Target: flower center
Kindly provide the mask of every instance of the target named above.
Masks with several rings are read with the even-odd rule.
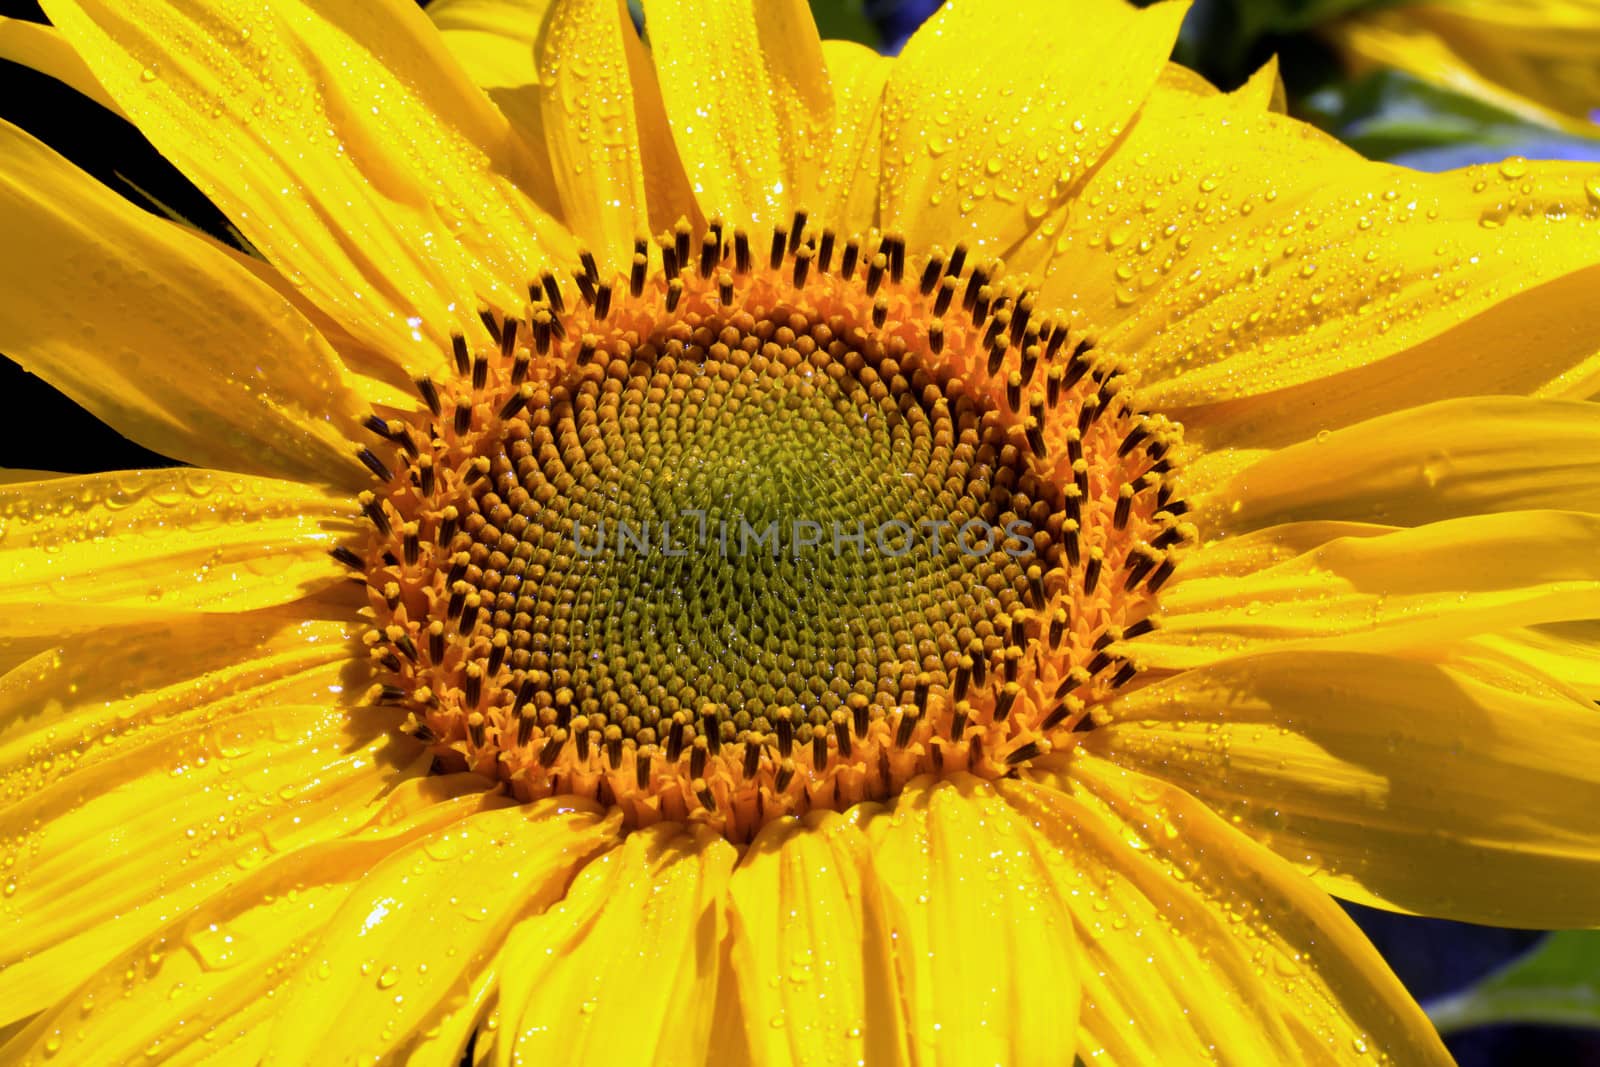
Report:
[[[499,776],[522,799],[570,793],[621,806],[634,824],[700,818],[742,841],[773,817],[891,796],[915,775],[962,770],[996,778],[1093,728],[1093,708],[1136,675],[1122,643],[1154,627],[1154,595],[1174,567],[1173,552],[1193,536],[1169,479],[1177,426],[1131,407],[1119,367],[1036,309],[1036,296],[958,251],[913,258],[894,236],[867,241],[806,234],[803,213],[760,251],[714,222],[697,244],[686,223],[654,245],[639,242],[629,278],[604,279],[587,255],[569,293],[549,274],[530,287],[532,302],[521,318],[484,312],[485,340],[454,339],[455,377],[417,382],[426,409],[368,422],[383,443],[361,455],[381,485],[360,499],[373,527],[364,542],[335,552],[365,577],[377,621],[365,636],[381,678],[376,699],[402,709],[405,729],[433,747],[439,768]]]

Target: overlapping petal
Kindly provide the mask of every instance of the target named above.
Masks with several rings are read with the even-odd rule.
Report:
[[[1144,379],[1141,401],[1179,414],[1193,439],[1217,443],[1283,444],[1405,406],[1473,394],[1588,396],[1600,383],[1600,328],[1586,311],[1600,266],[1600,167],[1520,161],[1432,176],[1371,163],[1307,125],[1264,110],[1245,93],[1212,96],[1157,91],[1123,140],[1076,196],[1007,260],[1016,268],[1042,273],[1047,302],[1069,309],[1106,347],[1134,359]]]
[[[822,222],[848,233],[864,233],[878,224],[878,189],[882,168],[882,97],[894,61],[854,42],[828,40],[822,47],[835,97],[833,138],[818,174],[815,194],[808,194]]]
[[[901,231],[915,248],[966,242],[988,255],[1003,254],[1072,197],[1112,150],[1160,76],[1188,5],[1167,2],[1141,12],[1119,0],[1094,0],[1066,5],[1050,0],[1026,0],[1001,6],[965,0],[945,6],[914,34],[893,67],[883,96],[881,217],[884,228]]]
[[[663,823],[635,832],[580,873],[562,903],[516,927],[505,943],[500,996],[501,1025],[493,1045],[496,1065],[558,1060],[587,1063],[705,1063],[726,932],[725,891],[736,856],[733,847],[709,830]]]
[[[1451,1063],[1432,1026],[1351,920],[1313,883],[1184,791],[1085,753],[1001,786],[1000,791],[1031,824],[1054,886],[1071,909],[1085,961],[1084,1060],[1137,1063],[1187,1058],[1244,1064],[1269,1062],[1348,1063],[1378,1053],[1407,1064]]]
[[[1184,669],[1251,651],[1290,646],[1388,652],[1447,644],[1453,639],[1523,626],[1600,617],[1600,556],[1593,550],[1600,536],[1600,515],[1563,511],[1525,511],[1453,519],[1408,529],[1314,521],[1275,527],[1203,547],[1180,567],[1161,596],[1162,628],[1131,645],[1133,655],[1146,666]]]
[[[390,1057],[428,1024],[468,999],[479,972],[492,966],[512,926],[524,915],[535,914],[561,896],[579,865],[618,839],[620,815],[604,820],[597,806],[553,798],[531,806],[514,805],[473,815],[397,851],[365,875],[306,954],[295,979],[286,990],[262,1062],[269,1064],[359,1064]]]
[[[855,1064],[890,1065],[909,1062],[888,911],[870,859],[870,844],[853,819],[831,812],[816,812],[804,818],[773,823],[750,845],[732,879],[732,969],[753,1063],[802,1067]]]
[[[204,0],[175,3],[48,0],[44,9],[139,129],[210,198],[293,284],[303,287],[356,337],[408,369],[431,370],[450,329],[471,327],[479,301],[520,309],[526,282],[555,256],[566,256],[565,234],[523,189],[538,190],[543,163],[460,71],[421,10],[402,0],[308,4],[300,0],[250,8]]]
[[[1299,652],[1246,658],[1184,674],[1129,695],[1112,707],[1114,723],[1090,734],[1086,749],[1120,766],[1136,768],[1177,783],[1314,875],[1320,884],[1342,896],[1399,909],[1484,923],[1548,928],[1600,925],[1600,746],[1593,707],[1566,696],[1506,690],[1442,666],[1373,655]]]
[[[238,883],[145,936],[102,969],[84,969],[84,983],[0,1047],[0,1058],[19,1063],[52,1058],[89,1067],[111,1066],[157,1057],[162,1063],[255,1063],[260,1058],[287,984],[363,875],[393,853],[439,827],[468,817],[487,803],[467,782],[433,779],[424,803],[396,805],[389,821],[346,839],[309,845],[255,871],[240,874]]]
[[[204,470],[159,468],[0,486],[0,518],[9,536],[0,541],[0,636],[58,635],[197,612],[238,612],[287,603],[340,582],[348,572],[328,555],[331,548],[355,529],[355,506],[347,495],[302,484]]]
[[[989,784],[965,775],[946,780],[920,779],[909,784],[889,811],[870,815],[864,827],[871,842],[873,865],[888,907],[912,1062],[935,1064],[1003,1063],[1070,1064],[1077,1032],[1079,981],[1070,920],[1033,845],[1031,827]]]
[[[30,136],[0,121],[0,216],[7,234],[8,252],[0,261],[0,349],[127,436],[158,452],[195,464],[320,481],[360,478],[348,444],[357,434],[363,406],[344,380],[337,358],[306,321],[281,298],[202,241],[129,205]]]
[[[669,122],[692,189],[705,216],[720,215],[731,225],[768,227],[778,223],[787,224],[803,193],[815,186],[834,124],[834,101],[820,40],[806,0],[709,0],[691,5],[668,0],[645,0],[646,28]]]

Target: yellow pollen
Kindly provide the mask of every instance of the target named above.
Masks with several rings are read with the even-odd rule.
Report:
[[[1132,407],[1122,368],[1040,309],[1036,293],[1008,282],[1001,263],[969,264],[965,247],[916,255],[896,236],[813,233],[801,212],[757,254],[748,234],[713,223],[697,237],[688,223],[636,247],[626,275],[606,277],[585,253],[566,290],[554,273],[535,279],[519,315],[484,309],[482,336],[453,339],[449,376],[418,381],[421,410],[373,415],[374,443],[359,454],[376,481],[357,501],[371,524],[362,541],[334,551],[366,580],[374,625],[364,638],[378,678],[374,701],[395,706],[397,724],[434,749],[437,768],[497,776],[522,800],[567,793],[621,806],[631,824],[701,819],[739,842],[778,816],[890,797],[914,776],[965,771],[992,778],[1073,743],[1102,703],[1137,674],[1126,643],[1155,627],[1155,597],[1193,533],[1170,478],[1180,427]]]

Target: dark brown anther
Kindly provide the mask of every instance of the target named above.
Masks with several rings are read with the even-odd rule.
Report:
[[[692,228],[687,219],[680,217],[674,227],[673,233],[674,251],[681,269],[690,263]]]
[[[1075,427],[1070,427],[1067,432],[1068,454],[1070,462],[1075,465],[1084,458],[1082,443],[1082,435],[1078,433]]]
[[[1111,688],[1116,689],[1120,688],[1130,681],[1137,672],[1136,666],[1131,662],[1125,662],[1111,679],[1109,684]]]
[[[753,267],[752,256],[748,235],[742,228],[736,228],[734,232],[735,258],[735,266],[737,273],[742,275],[749,274]]]
[[[855,738],[859,740],[865,737],[869,723],[869,705],[863,697],[854,701],[852,705],[853,729]]]
[[[1066,323],[1055,323],[1049,333],[1045,348],[1045,357],[1048,361],[1054,358],[1069,338],[1069,330]]]
[[[881,286],[888,264],[888,257],[881,251],[872,257],[868,264],[868,271],[865,284],[867,296],[875,296]]]
[[[944,263],[941,257],[936,253],[929,258],[920,279],[919,286],[920,293],[925,296],[931,295],[938,284],[943,273]]]
[[[356,571],[365,571],[366,567],[365,562],[352,550],[342,545],[330,550],[330,555],[340,563]]]
[[[708,220],[708,231],[712,236],[717,247],[719,260],[724,255],[725,241],[725,227],[723,219],[718,215],[713,215]]]
[[[457,373],[463,375],[467,374],[470,368],[470,354],[465,337],[459,334],[452,334],[451,341],[454,360]],[[489,322],[492,334],[498,339],[498,330],[490,317]]]
[[[718,235],[712,232],[707,232],[702,239],[699,263],[699,276],[703,279],[711,277],[721,257],[721,247]]]
[[[849,716],[841,712],[834,713],[833,722],[836,742],[840,758],[849,759],[853,751],[850,728]]]
[[[586,334],[580,340],[579,350],[576,354],[575,361],[578,366],[585,366],[592,360],[596,350],[597,340],[591,335]],[[681,292],[681,281],[678,286]]]
[[[979,295],[981,290],[987,287],[988,281],[987,273],[982,267],[975,267],[969,277],[962,301],[963,311],[974,312],[979,302]]]
[[[791,255],[798,249],[803,240],[804,231],[808,221],[808,214],[804,209],[795,210],[788,238],[788,251]]]
[[[415,567],[420,557],[420,541],[415,523],[408,523],[403,533],[403,557],[407,566]]]
[[[650,770],[652,760],[650,754],[641,750],[635,756],[636,786],[642,790],[647,789],[650,783]]]
[[[1035,300],[1034,294],[1030,291],[1022,294],[1013,308],[1010,325],[1010,335],[1011,343],[1015,346],[1021,346],[1023,337],[1026,332]]]
[[[458,624],[458,633],[464,636],[469,636],[474,631],[480,608],[472,602],[470,594],[464,605]]]
[[[594,306],[594,317],[598,322],[606,319],[610,311],[612,296],[612,286],[607,283],[603,283],[597,287],[596,298]]]
[[[361,508],[368,519],[378,531],[380,535],[387,537],[391,531],[390,522],[381,502],[369,491],[363,491],[358,498]]]
[[[703,807],[710,811],[715,811],[717,807],[714,795],[706,782],[702,779],[696,779],[693,784],[696,796]]]
[[[968,655],[963,655],[959,660],[952,682],[952,698],[959,703],[967,698],[971,680],[973,659]]]
[[[481,323],[494,341],[498,343],[501,335],[500,324],[497,316],[490,308],[479,308],[478,315]],[[468,369],[463,357],[465,349],[465,339],[457,349],[456,353],[458,372],[464,374]]]
[[[971,649],[973,676],[973,683],[980,690],[986,686],[989,666],[987,655],[979,642]]]
[[[944,345],[944,331],[942,323],[935,321],[927,323],[927,332],[928,344],[931,352],[938,354],[942,352]]]
[[[534,390],[532,385],[525,384],[512,394],[501,408],[498,414],[501,420],[507,420],[519,413],[531,400]]]
[[[908,745],[921,718],[914,709],[903,709],[898,723],[894,742],[896,747],[903,748]]]
[[[721,745],[720,722],[715,708],[709,706],[701,711],[701,730],[711,754],[715,755],[719,754]]]
[[[1123,631],[1123,640],[1130,640],[1151,632],[1158,628],[1159,624],[1155,616],[1146,616],[1133,623]]]
[[[777,270],[781,267],[787,248],[787,231],[782,225],[774,226],[770,249],[769,265],[772,270]]]
[[[734,292],[733,275],[726,271],[721,271],[718,278],[718,294],[719,300],[724,307],[728,307],[733,304]]]
[[[567,737],[563,731],[546,738],[541,746],[538,759],[540,766],[546,769],[553,767],[566,743]],[[519,721],[519,741],[522,745],[528,743],[521,740],[522,721]],[[529,725],[529,733],[531,734],[533,720],[531,716],[526,721]]]
[[[831,270],[833,254],[835,249],[836,235],[832,229],[824,229],[818,249],[817,261],[819,271],[826,272]]]
[[[470,430],[473,410],[471,402],[466,400],[457,400],[453,421],[453,426],[457,435],[464,435]]]
[[[531,356],[525,352],[519,352],[514,359],[510,377],[512,384],[519,385],[525,381],[531,365]]]
[[[408,633],[394,625],[387,632],[391,645],[411,662],[416,663],[420,658],[417,648]]]
[[[1038,564],[1030,565],[1026,573],[1030,596],[1036,609],[1042,611],[1047,601],[1043,570]]]
[[[472,379],[472,389],[481,391],[487,383],[488,363],[488,358],[480,354],[473,360]],[[507,336],[513,339],[514,344],[515,332],[515,325],[508,325]],[[510,352],[506,351],[503,344],[502,349],[502,355],[510,356]]]
[[[950,256],[946,271],[947,276],[955,276],[960,275],[965,266],[968,250],[965,242],[957,242]]]
[[[1114,527],[1119,530],[1125,529],[1129,520],[1134,493],[1133,485],[1125,484],[1120,488],[1114,514]]]
[[[960,741],[963,735],[971,713],[971,704],[964,700],[957,702],[954,709],[950,731],[950,736],[953,741]]]
[[[417,469],[417,483],[422,496],[430,496],[434,493],[436,485],[436,474],[432,458],[429,454],[419,457]]]
[[[852,238],[847,240],[842,255],[840,269],[840,275],[847,281],[853,279],[860,253],[860,246],[856,239]]]
[[[1091,658],[1086,667],[1087,672],[1091,675],[1097,674],[1111,663],[1115,657],[1109,652],[1103,649]]]
[[[1077,425],[1080,435],[1086,433],[1095,420],[1099,410],[1098,395],[1091,395],[1084,400],[1080,408]]]
[[[1077,384],[1092,367],[1093,363],[1092,359],[1085,354],[1088,349],[1088,342],[1082,341],[1069,359],[1063,381],[1063,388],[1070,389]]]
[[[1103,564],[1103,557],[1098,550],[1092,550],[1085,569],[1083,586],[1085,594],[1093,594],[1097,586]]]
[[[761,746],[748,736],[744,742],[744,754],[742,768],[744,777],[748,779],[755,777],[759,769],[761,750]]]
[[[886,296],[879,296],[875,301],[871,313],[871,320],[875,328],[883,329],[887,320],[889,309],[888,301]]]
[[[1041,459],[1047,458],[1048,454],[1047,448],[1043,433],[1043,427],[1038,419],[1030,415],[1024,420],[1025,436],[1030,448],[1035,455]]]
[[[1010,320],[1010,312],[1004,309],[997,311],[991,319],[985,331],[981,342],[984,346],[992,349],[997,341],[1005,330]],[[1000,346],[1002,355],[1010,343]]]
[[[1081,545],[1079,535],[1079,522],[1074,518],[1069,520],[1063,526],[1062,539],[1071,567],[1077,567],[1080,563]],[[1070,508],[1075,510],[1076,501],[1069,501]]]
[[[632,260],[629,281],[629,292],[632,297],[637,298],[642,295],[648,271],[648,260],[646,256],[640,255],[635,255]]]
[[[579,257],[583,271],[582,276],[586,278],[593,284],[597,284],[599,280],[599,274],[594,256],[587,250],[580,250]]]
[[[1040,359],[1041,351],[1037,344],[1031,344],[1023,347],[1019,370],[1022,384],[1026,385],[1030,383]]]
[[[969,764],[973,767],[980,767],[985,761],[984,735],[980,732],[975,734],[969,743]]]
[[[619,770],[622,762],[622,738],[619,730],[611,726],[605,739],[606,758],[612,771]]]
[[[1042,731],[1048,731],[1053,729],[1066,719],[1070,712],[1069,706],[1065,704],[1058,704],[1040,723],[1038,728]]]
[[[696,739],[696,743],[690,748],[690,774],[692,778],[699,778],[703,776],[708,757],[707,747],[701,739]]]
[[[504,632],[497,634],[491,646],[486,662],[487,673],[492,676],[497,673],[503,664],[509,648]]]
[[[1067,610],[1063,607],[1057,609],[1052,618],[1047,631],[1047,641],[1052,650],[1058,648],[1070,621]]]
[[[675,247],[669,239],[660,248],[663,264],[663,275],[669,281],[678,277],[680,272],[680,265],[676,255]]]
[[[1044,751],[1038,742],[1030,741],[1009,753],[1005,761],[1006,765],[1013,767],[1039,756]]]
[[[440,397],[436,386],[429,377],[424,376],[415,380],[415,385],[419,394],[423,399],[430,413],[436,418],[440,416],[442,411]]]
[[[888,253],[890,278],[897,285],[903,282],[905,269],[906,244],[904,238],[898,235],[890,235],[885,238],[883,243]]]
[[[666,759],[670,762],[677,762],[682,752],[685,741],[685,723],[680,719],[674,718],[669,729],[665,751]]]
[[[357,453],[357,457],[378,480],[386,483],[392,480],[393,474],[377,455],[368,448],[363,448]]]
[[[783,792],[793,780],[797,769],[792,761],[786,759],[780,765],[775,775],[774,782],[774,787],[777,792]]]
[[[523,709],[519,708],[517,718],[517,745],[522,748],[530,744],[533,738],[536,721],[534,710],[530,708]],[[545,748],[549,749],[555,742],[553,737],[545,740]],[[558,753],[560,747],[557,743],[554,750]]]
[[[539,355],[545,355],[550,351],[554,329],[556,322],[545,309],[540,309],[534,316],[532,324],[532,330],[534,337],[534,346]]]
[[[525,677],[519,685],[512,708],[514,714],[522,715],[536,693],[536,684],[531,677]],[[532,716],[531,711],[526,714],[531,722]]]
[[[933,311],[936,316],[945,316],[953,302],[955,292],[959,284],[957,279],[948,275],[939,282],[938,292],[934,304]]]
[[[1174,570],[1176,565],[1173,559],[1169,557],[1158,567],[1150,577],[1146,587],[1150,593],[1156,593],[1170,577]]]
[[[368,431],[385,440],[393,440],[387,421],[375,414],[371,414],[363,421],[363,425]]]
[[[1008,348],[1004,340],[998,340],[989,348],[986,368],[988,374],[991,378],[997,375],[1004,363]]]
[[[1190,510],[1187,502],[1182,500],[1177,500],[1166,503],[1165,510],[1176,516],[1181,516],[1185,514]]]
[[[1129,453],[1148,437],[1149,432],[1147,427],[1142,423],[1136,425],[1126,434],[1117,450],[1117,456],[1122,457]]]
[[[1004,722],[1008,717],[1017,697],[1020,693],[1020,685],[1014,681],[1008,681],[1001,689],[997,696],[993,716],[995,722]]]
[[[812,743],[812,755],[813,767],[820,770],[826,765],[828,757],[827,738],[824,732],[818,730],[813,734]]]
[[[405,691],[399,687],[385,684],[379,687],[375,702],[380,705],[397,705],[405,698]]]
[[[582,272],[574,272],[574,279],[579,288],[580,296],[584,304],[592,306],[596,298],[596,278]]]
[[[786,708],[778,710],[775,724],[778,750],[781,757],[788,758],[791,754],[794,732],[791,712]]]
[[[1147,553],[1139,553],[1136,558],[1130,559],[1126,566],[1126,576],[1123,587],[1124,591],[1132,591],[1144,577],[1157,563],[1157,558]]]
[[[591,731],[579,729],[574,734],[575,752],[579,763],[586,765],[590,759]]]
[[[548,269],[541,273],[540,284],[546,301],[555,314],[562,314],[565,309],[564,299],[561,289],[553,272]],[[533,292],[530,285],[530,298],[537,301],[537,297]]]
[[[794,250],[793,283],[796,288],[802,288],[805,284],[811,263],[812,253],[808,246]]]
[[[444,627],[441,621],[434,620],[427,629],[428,637],[429,659],[435,665],[441,663],[444,657],[445,649]]]
[[[675,312],[682,298],[684,291],[684,284],[681,278],[674,278],[668,283],[664,303],[667,313]]]

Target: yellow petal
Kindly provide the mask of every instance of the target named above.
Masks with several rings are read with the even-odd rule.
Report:
[[[1221,543],[1217,555],[1235,562],[1247,554],[1247,545],[1265,546],[1262,569],[1223,568],[1206,575],[1211,546],[1203,548],[1181,567],[1161,597],[1162,628],[1131,645],[1135,658],[1147,665],[1181,669],[1256,650],[1294,646],[1376,651],[1443,645],[1454,638],[1527,625],[1600,617],[1600,516],[1576,512],[1526,511],[1449,520],[1411,529],[1349,528],[1348,534],[1307,549],[1303,540],[1293,546],[1300,554],[1274,562],[1269,548],[1275,539],[1300,540],[1302,525],[1318,536],[1336,523],[1289,524]]]
[[[1600,165],[1519,161],[1432,176],[1369,162],[1303,123],[1262,110],[1246,93],[1212,96],[1157,91],[1122,142],[1066,208],[1052,218],[1007,262],[1017,269],[1044,272],[1047,302],[1065,307],[1109,349],[1132,357],[1143,377],[1141,402],[1181,413],[1187,427],[1206,441],[1283,443],[1404,406],[1474,394],[1585,396],[1600,384],[1600,326],[1588,311],[1600,270]]]
[[[704,828],[659,824],[630,834],[621,845],[583,869],[560,904],[518,925],[507,939],[502,959],[501,1024],[495,1037],[495,1063],[503,1067],[516,1063],[706,1063],[726,919],[724,894],[735,856],[732,845]]]
[[[1211,492],[1212,526],[1236,532],[1289,521],[1330,519],[1413,525],[1481,513],[1547,508],[1600,512],[1600,406],[1588,402],[1540,400],[1517,397],[1476,397],[1436,403],[1385,415],[1267,454]]]
[[[0,59],[11,61],[54,78],[116,114],[121,114],[120,109],[95,79],[87,66],[63,36],[53,26],[0,16]]]
[[[264,1060],[268,1064],[363,1064],[384,1060],[420,1028],[468,993],[477,971],[497,957],[509,931],[524,915],[536,914],[562,895],[576,869],[621,836],[617,820],[602,820],[598,808],[566,798],[553,798],[530,806],[520,805],[475,815],[397,851],[363,878],[306,955],[295,983],[286,991]]]
[[[977,0],[960,0],[943,8],[913,35],[895,64],[884,95],[882,214],[884,228],[902,231],[914,248],[965,242],[991,255],[1003,254],[1076,191],[1127,125],[1160,75],[1188,4],[1166,3],[1141,11],[1118,0],[1095,0],[1064,5],[1055,0],[1024,0],[999,6]]]
[[[670,225],[679,214],[692,213],[694,203],[668,135],[660,94],[623,0],[554,0],[538,47],[543,129],[559,191],[562,214],[571,228],[615,272],[626,274],[631,266],[635,239]],[[653,226],[652,199],[659,205]]]
[[[350,479],[361,474],[350,453],[365,409],[344,382],[336,358],[308,324],[280,298],[179,228],[137,210],[25,133],[0,120],[0,216],[7,234],[8,254],[0,258],[0,349],[133,440],[168,456],[198,465],[319,480]]]
[[[864,826],[872,843],[872,863],[888,899],[913,1061],[927,1064],[1070,1063],[1076,1037],[1079,987],[1071,922],[1033,846],[1030,827],[988,783],[963,775],[949,780],[914,780],[896,800],[891,813],[873,813]]]
[[[1491,658],[1553,681],[1578,693],[1585,700],[1600,704],[1600,620],[1581,621],[1523,628],[1475,638],[1456,654],[1462,659]]]
[[[0,678],[0,806],[12,803],[78,772],[123,757],[138,746],[224,720],[233,715],[282,704],[336,703],[353,680],[352,661],[360,662],[360,620],[303,618],[297,607],[289,612],[252,613],[222,617],[197,616],[134,627],[94,631],[62,638]]]
[[[645,0],[646,28],[668,118],[690,184],[705,215],[720,215],[731,225],[766,227],[789,221],[801,191],[814,188],[822,165],[819,148],[827,144],[834,125],[833,96],[817,31],[805,0],[708,0],[690,5],[672,0]]]
[[[21,1017],[52,1002],[125,947],[273,856],[296,846],[341,835],[365,822],[370,808],[396,779],[426,771],[427,761],[406,770],[419,746],[389,738],[392,710],[284,706],[232,716],[218,724],[140,745],[123,758],[87,767],[0,810],[0,834],[11,843],[18,861],[6,871],[6,907],[0,914],[0,1002],[10,1017]]]
[[[835,97],[833,134],[814,194],[808,198],[815,206],[819,220],[846,233],[864,233],[878,224],[878,189],[882,165],[882,98],[893,60],[855,42],[824,40],[822,48]]]
[[[287,985],[305,955],[363,876],[387,857],[439,827],[468,817],[485,806],[507,802],[470,794],[433,804],[391,827],[347,839],[309,845],[249,874],[190,913],[141,938],[104,968],[84,970],[85,984],[49,1008],[0,1051],[7,1063],[50,1061],[109,1067],[149,1059],[167,1063],[215,1061],[225,1064],[257,1063],[272,1019],[281,1013]]]
[[[245,611],[297,600],[310,590],[342,581],[349,572],[329,556],[329,550],[355,529],[355,506],[346,495],[294,483],[203,470],[162,469],[90,475],[0,487],[0,517],[12,531],[0,546],[0,635],[63,634],[187,613]]]
[[[433,0],[425,9],[427,15],[438,29],[445,43],[474,84],[484,89],[528,86],[538,84],[535,43],[554,0]]]
[[[908,1063],[888,917],[870,860],[868,841],[854,822],[833,812],[815,812],[802,820],[790,819],[768,825],[751,845],[731,880],[733,973],[745,1020],[745,1037],[755,1045],[753,1063],[804,1066]]]
[[[1592,137],[1598,132],[1591,116],[1600,92],[1595,59],[1600,53],[1600,11],[1584,0],[1557,3],[1550,0],[1467,2],[1420,3],[1393,10],[1374,9],[1353,18],[1332,21],[1322,30],[1358,71],[1377,66],[1396,68],[1452,93],[1470,96],[1533,122]]]
[[[1085,970],[1104,964],[1106,973],[1094,975],[1114,1006],[1108,1012],[1085,1006],[1089,1034],[1110,1046],[1112,1062],[1200,1062],[1216,1057],[1225,1063],[1354,1063],[1375,1055],[1404,1064],[1447,1064],[1452,1062],[1426,1018],[1351,920],[1314,884],[1181,790],[1081,753],[1058,764],[1058,774],[1029,775],[1047,784],[1005,783],[1001,790],[1055,847],[1048,851],[1059,889],[1070,894],[1075,919],[1084,926]],[[1193,1058],[1174,1052],[1207,1045]],[[1155,1057],[1136,1054],[1154,1044]]]
[[[1131,694],[1112,708],[1116,723],[1092,732],[1087,749],[1122,766],[1137,767],[1180,785],[1229,817],[1343,897],[1409,911],[1495,925],[1562,927],[1600,925],[1600,739],[1593,707],[1577,701],[1505,690],[1437,665],[1361,654],[1289,652],[1247,658],[1187,673]]]
[[[221,208],[264,255],[360,339],[408,368],[432,369],[450,330],[472,327],[479,301],[520,310],[526,283],[554,256],[566,256],[566,237],[522,189],[537,189],[544,161],[533,155],[453,62],[427,17],[408,0],[296,0],[244,7],[216,0],[45,0],[46,12],[151,142]]]

